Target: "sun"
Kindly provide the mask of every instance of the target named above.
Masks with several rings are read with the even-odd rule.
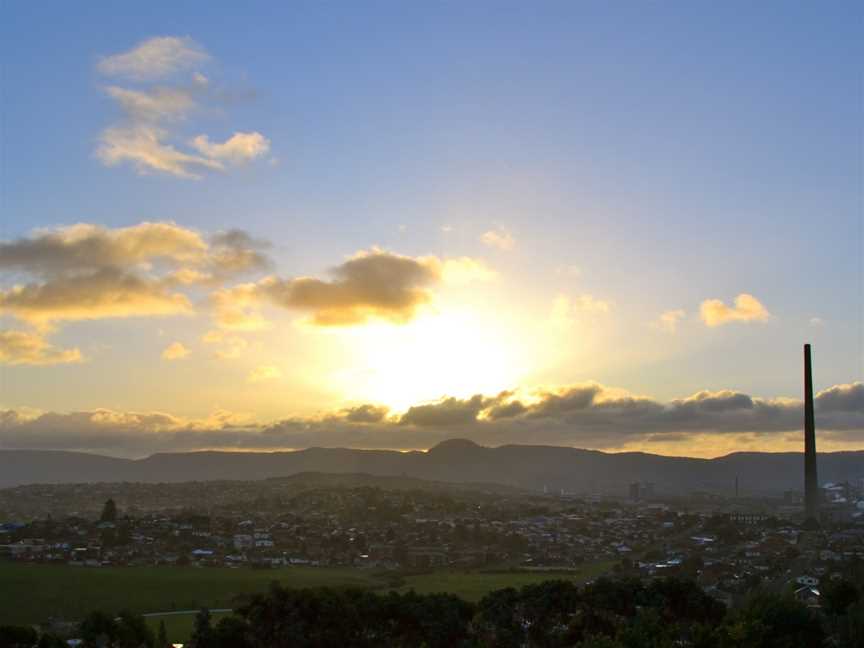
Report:
[[[517,386],[528,370],[527,355],[522,347],[515,331],[506,329],[505,318],[469,309],[459,309],[425,314],[407,325],[373,324],[367,325],[349,333],[355,355],[351,368],[340,370],[334,378],[347,400],[380,403],[396,411],[403,411],[412,405],[437,399],[443,396],[467,397],[478,393],[492,394]]]

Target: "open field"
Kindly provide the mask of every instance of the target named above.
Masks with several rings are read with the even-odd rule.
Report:
[[[295,567],[275,570],[175,567],[84,568],[61,565],[37,565],[0,562],[0,623],[24,624],[43,621],[51,616],[74,620],[95,609],[103,609],[114,612],[126,609],[139,613],[174,610],[196,609],[201,607],[224,608],[232,607],[232,600],[236,594],[265,591],[271,581],[278,580],[285,586],[304,587],[380,587],[384,583],[368,571],[349,568],[329,568]]]
[[[595,578],[611,569],[612,563],[591,563],[575,571],[532,572],[516,571],[437,571],[424,574],[407,576],[405,585],[397,590],[403,592],[413,589],[421,594],[444,592],[455,594],[468,601],[477,601],[491,591],[508,587],[516,588],[549,580],[574,580],[578,583]]]
[[[193,610],[205,606],[212,608],[231,608],[235,595],[263,591],[275,580],[292,587],[358,587],[386,591],[396,574],[383,574],[355,568],[293,567],[275,570],[174,567],[85,568],[62,565],[36,565],[0,561],[0,623],[24,624],[41,622],[52,616],[73,621],[97,608],[116,613],[125,608],[137,613]],[[439,571],[407,575],[397,589],[402,592],[413,589],[419,593],[448,592],[476,602],[490,591],[511,586],[516,587],[553,579],[573,579],[580,582],[596,577],[609,569],[610,563],[594,563],[575,571],[561,572],[485,571]],[[170,639],[183,640],[191,628],[194,614],[163,616]],[[148,617],[154,630],[158,628],[160,617]]]

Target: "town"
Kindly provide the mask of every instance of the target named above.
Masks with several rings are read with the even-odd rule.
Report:
[[[254,482],[195,482],[176,484],[118,484],[32,485],[0,490],[0,559],[22,564],[61,564],[83,568],[193,566],[207,568],[345,567],[390,573],[395,584],[401,572],[423,570],[511,570],[565,574],[596,566],[592,572],[648,577],[681,576],[695,579],[706,593],[730,605],[761,584],[778,590],[791,588],[808,605],[819,606],[820,583],[857,573],[864,579],[864,491],[850,484],[822,488],[825,511],[835,511],[834,521],[812,529],[801,522],[801,507],[793,492],[782,498],[726,498],[700,493],[674,498],[657,497],[651,488],[630,485],[625,496],[582,496],[528,492],[488,485],[454,485],[412,479],[343,475],[306,474]]]

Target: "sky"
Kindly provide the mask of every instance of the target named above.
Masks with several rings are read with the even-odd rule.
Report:
[[[803,342],[813,343],[820,450],[864,448],[862,317],[862,77],[864,9],[856,2],[813,3],[371,2],[359,3],[106,3],[1,3],[0,202],[0,448],[74,449],[123,456],[196,449],[288,449],[314,446],[425,449],[447,438],[465,437],[487,445],[545,444],[713,457],[737,450],[800,450]]]

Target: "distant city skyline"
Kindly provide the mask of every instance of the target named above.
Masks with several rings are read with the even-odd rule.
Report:
[[[603,3],[346,4],[338,7],[297,3],[256,12],[193,3],[144,7],[4,5],[0,18],[3,68],[0,251],[0,448],[76,449],[125,456],[193,449],[289,449],[316,445],[421,450],[453,437],[485,444],[542,444],[706,457],[738,450],[802,451],[801,344],[812,342],[819,451],[864,448],[862,317],[862,6],[853,2],[816,5],[614,6]]]

